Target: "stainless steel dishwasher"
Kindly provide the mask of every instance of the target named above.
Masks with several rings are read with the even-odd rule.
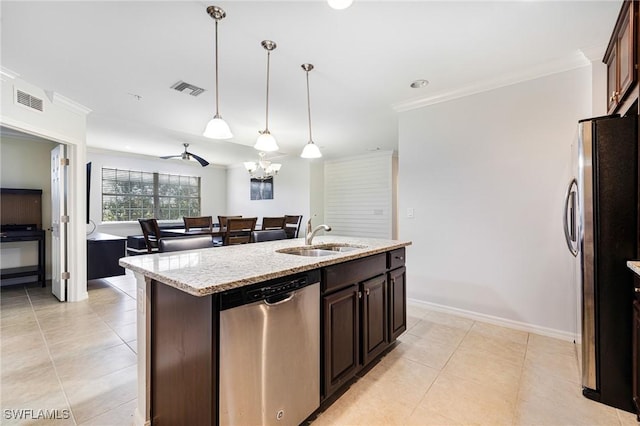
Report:
[[[220,296],[219,401],[219,425],[298,425],[320,406],[320,319],[319,270],[283,279],[269,281],[260,285],[227,291]]]

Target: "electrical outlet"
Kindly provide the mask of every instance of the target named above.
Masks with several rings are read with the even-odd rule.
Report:
[[[407,208],[407,218],[414,218],[414,208]]]

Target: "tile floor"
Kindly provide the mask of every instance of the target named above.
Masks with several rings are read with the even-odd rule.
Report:
[[[336,425],[596,425],[639,426],[634,415],[588,400],[581,396],[576,349],[572,343],[491,325],[410,305],[408,319],[408,330],[400,339],[400,344],[384,357],[368,374],[357,381],[330,407],[313,421],[313,426]],[[132,275],[89,281],[89,300],[77,303],[59,303],[51,296],[50,287],[44,289],[31,285],[0,288],[0,424],[102,425],[117,426],[132,424],[136,400],[135,282]],[[20,409],[33,410],[27,413],[33,417],[45,410],[64,418],[53,420],[18,420],[9,418]]]

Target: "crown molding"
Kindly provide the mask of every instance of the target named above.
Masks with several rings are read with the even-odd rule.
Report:
[[[67,109],[82,115],[86,115],[92,112],[92,110],[79,103],[76,102],[56,92],[52,92],[46,91],[47,95],[53,104],[57,104],[62,106]]]
[[[581,47],[580,51],[589,61],[594,62],[601,62],[604,56],[607,45],[605,44],[596,45],[582,48]]]
[[[0,79],[4,81],[14,80],[19,77],[20,74],[0,65]]]
[[[516,84],[583,67],[592,63],[582,51],[578,50],[568,57],[551,61],[536,66],[530,67],[525,70],[503,75],[497,78],[484,80],[471,85],[450,91],[440,93],[427,97],[416,98],[403,101],[392,104],[393,110],[397,112],[404,112],[484,92]]]

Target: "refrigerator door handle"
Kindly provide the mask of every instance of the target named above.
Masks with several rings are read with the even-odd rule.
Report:
[[[568,220],[569,206],[571,204],[575,204],[574,201],[575,200],[574,195],[577,191],[574,191],[574,185],[577,190],[577,181],[574,177],[570,182],[566,192],[563,219],[565,239],[569,250],[574,257],[577,257],[578,253],[577,249],[572,242],[576,242],[575,235],[575,217],[576,213],[575,206],[572,210],[572,217],[571,224],[572,230],[568,229],[570,225]]]

